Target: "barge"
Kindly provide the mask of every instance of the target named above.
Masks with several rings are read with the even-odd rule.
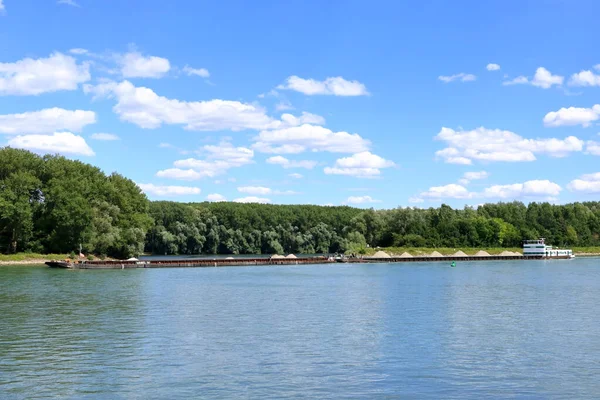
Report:
[[[345,263],[386,263],[431,262],[476,261],[534,260],[557,259],[567,259],[572,257],[566,256],[559,256],[547,257],[543,255],[527,255],[500,255],[478,256],[447,256],[435,257],[427,256],[378,258],[368,257],[347,257],[339,258],[319,256],[312,257],[286,258],[242,258],[216,259],[187,259],[153,260],[94,261],[78,260],[51,261],[45,262],[49,267],[56,268],[79,269],[122,269],[145,268],[172,268],[195,267],[224,267],[247,266],[272,266],[299,265]]]

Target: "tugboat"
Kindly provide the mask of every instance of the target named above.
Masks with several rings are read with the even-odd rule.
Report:
[[[549,245],[545,244],[545,238],[540,238],[536,240],[527,240],[523,241],[523,257],[536,257],[544,259],[570,259],[575,258],[571,249],[556,249]]]

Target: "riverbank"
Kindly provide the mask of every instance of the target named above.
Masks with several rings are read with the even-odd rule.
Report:
[[[50,254],[28,253],[18,253],[16,254],[11,254],[7,255],[3,254],[0,254],[0,266],[5,265],[36,265],[43,264],[47,261],[63,260],[69,257],[67,254]]]

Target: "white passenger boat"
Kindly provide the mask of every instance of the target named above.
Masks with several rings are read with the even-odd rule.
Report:
[[[571,249],[563,249],[553,248],[553,246],[547,245],[544,238],[541,238],[537,240],[525,240],[523,243],[523,256],[538,257],[548,259],[566,259],[575,258]]]

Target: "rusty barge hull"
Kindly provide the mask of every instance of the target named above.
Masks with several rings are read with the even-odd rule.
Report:
[[[82,269],[124,269],[147,268],[174,268],[256,266],[274,266],[297,265],[326,264],[347,263],[357,264],[374,263],[438,262],[485,261],[532,260],[566,259],[570,257],[517,256],[466,256],[460,257],[445,256],[441,257],[402,257],[380,258],[349,258],[341,260],[332,260],[325,257],[285,258],[279,259],[257,258],[219,259],[159,260],[135,261],[84,261],[78,262],[56,261],[49,261],[45,264],[53,268]]]

